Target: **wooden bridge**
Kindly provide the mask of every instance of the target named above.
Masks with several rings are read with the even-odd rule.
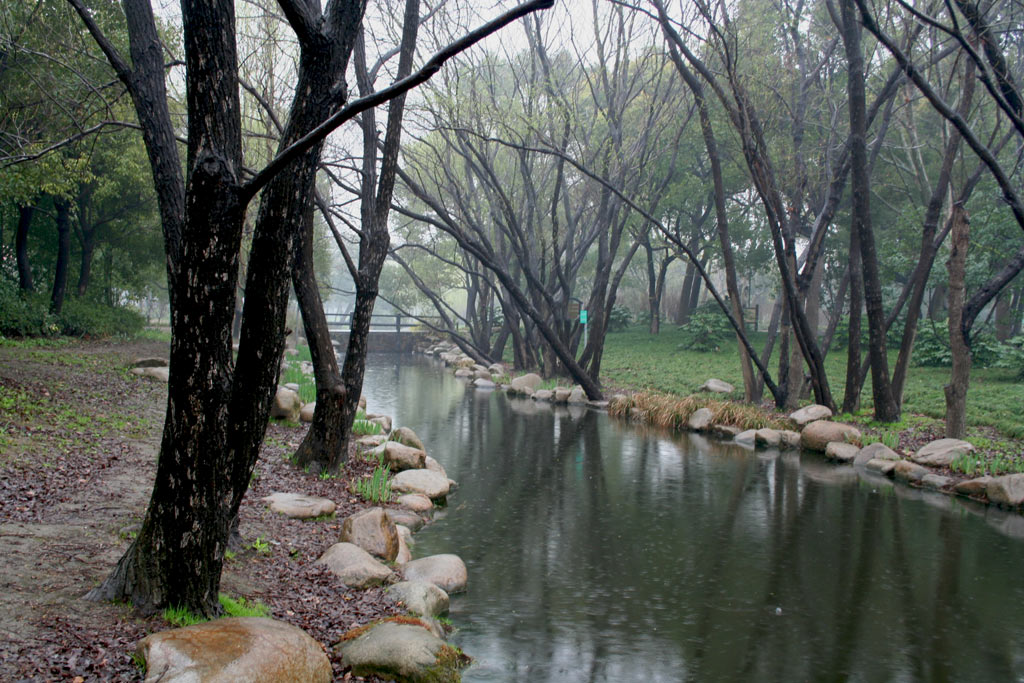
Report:
[[[439,317],[424,316],[416,317],[398,314],[375,314],[371,315],[371,325],[367,346],[369,352],[411,352],[417,343],[430,329],[426,323],[437,324],[441,322]],[[326,313],[326,319],[332,340],[342,352],[347,349],[352,313]]]

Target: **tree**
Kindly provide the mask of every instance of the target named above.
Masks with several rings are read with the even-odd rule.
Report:
[[[294,235],[306,209],[320,145],[327,134],[348,119],[428,79],[449,57],[511,21],[551,2],[532,2],[520,6],[449,46],[408,79],[346,106],[344,82],[318,83],[323,74],[339,73],[330,60],[347,62],[362,18],[364,3],[332,0],[323,14],[306,0],[283,0],[280,6],[303,46],[296,95],[277,157],[247,180],[243,175],[237,57],[232,1],[182,2],[186,70],[188,138],[186,163],[182,166],[166,97],[163,55],[152,11],[145,0],[126,0],[124,8],[130,42],[130,61],[122,57],[80,0],[70,1],[132,97],[149,154],[163,225],[171,303],[172,333],[168,403],[153,493],[139,534],[93,598],[125,598],[144,611],[173,603],[203,614],[217,613],[220,575],[231,523],[246,490],[264,432],[279,369]],[[231,331],[245,208],[261,189],[261,204],[250,252],[238,358],[232,359]],[[330,116],[317,118],[325,103]],[[341,44],[326,45],[331,37]]]

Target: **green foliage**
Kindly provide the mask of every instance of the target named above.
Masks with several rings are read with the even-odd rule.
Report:
[[[252,549],[261,554],[270,554],[270,546],[269,542],[265,540],[262,536],[258,536],[251,545]]]
[[[352,433],[356,436],[378,435],[383,433],[383,428],[380,424],[365,419],[358,419],[358,418],[353,421]]]
[[[682,341],[678,348],[702,352],[718,351],[723,344],[735,336],[735,332],[727,318],[715,302],[709,302],[700,306],[693,313],[687,323],[679,328],[682,333]]]
[[[162,614],[164,620],[173,626],[179,628],[209,621],[204,617],[194,613],[184,607],[175,606],[166,608]]]
[[[632,315],[627,307],[618,305],[614,305],[608,317],[608,331],[621,331],[626,329],[632,322]]]
[[[370,477],[363,478],[352,482],[351,491],[365,500],[374,503],[382,503],[390,501],[392,496],[391,485],[389,477],[390,470],[388,465],[377,465]]]
[[[14,283],[0,279],[0,335],[12,337],[55,337],[60,331],[56,317],[48,313],[48,301],[40,295],[20,292]]]
[[[58,317],[49,313],[49,299],[45,295],[20,292],[14,283],[6,280],[0,280],[0,335],[8,337],[53,337],[59,335],[83,337],[131,337],[142,331],[144,318],[136,311],[123,307],[112,307],[92,301],[70,297],[65,301],[62,313]]]
[[[879,442],[893,450],[897,450],[900,435],[896,432],[887,430],[878,435],[867,434],[862,437],[862,445],[866,446],[872,443]]]
[[[971,477],[976,477],[985,475],[996,476],[1024,472],[1024,460],[1021,456],[998,451],[994,453],[983,453],[979,452],[963,453],[954,457],[950,464],[950,469],[955,472],[959,472]]]
[[[946,323],[942,322],[925,321],[919,330],[916,338],[913,359],[914,364],[920,367],[951,367],[951,351]],[[1019,346],[1012,347],[999,343],[991,333],[981,332],[972,337],[970,349],[973,367],[979,368],[1000,367],[1007,367],[1006,363],[1013,360],[1006,360],[1019,356],[1024,361],[1024,353],[1020,353]]]
[[[1006,368],[1014,371],[1018,380],[1024,380],[1024,336],[1019,335],[1006,341],[1002,347],[1002,353],[998,362],[994,365],[1001,368]]]
[[[70,336],[111,337],[133,337],[141,332],[145,323],[143,316],[136,311],[123,307],[112,307],[84,299],[70,298],[65,301],[59,320],[62,334]]]
[[[219,601],[225,613],[225,616],[234,617],[269,617],[270,611],[268,606],[258,601],[250,601],[243,597],[240,597],[236,599],[224,593],[219,593]]]

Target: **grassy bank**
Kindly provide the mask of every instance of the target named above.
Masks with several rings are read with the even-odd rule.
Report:
[[[704,353],[679,349],[683,337],[674,326],[668,326],[660,335],[651,335],[643,328],[608,334],[602,366],[602,381],[608,386],[616,388],[647,389],[677,395],[687,395],[696,391],[708,378],[717,377],[742,388],[742,379],[737,344],[733,341],[723,344],[717,352]],[[973,372],[968,397],[967,420],[976,439],[1010,438],[1024,440],[1024,383],[1016,380],[1014,371],[1005,369],[977,369]],[[904,412],[909,416],[918,415],[941,420],[945,411],[943,387],[949,380],[949,368],[912,367],[909,373],[904,397]],[[841,400],[845,384],[845,352],[833,350],[825,361],[832,392],[837,401]],[[869,377],[862,395],[862,408],[855,417],[861,422],[870,416],[872,403]],[[763,334],[754,334],[754,347],[760,350],[764,340]],[[768,366],[773,373],[777,370],[778,358],[776,352]],[[895,364],[896,354],[890,353],[890,364]]]

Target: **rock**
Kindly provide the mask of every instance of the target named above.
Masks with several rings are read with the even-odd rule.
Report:
[[[397,503],[414,512],[428,512],[433,509],[433,502],[427,497],[420,494],[405,494],[398,498]]]
[[[403,565],[409,562],[412,558],[410,549],[406,539],[400,532],[398,535],[398,542],[399,548],[393,563],[397,565]],[[402,528],[409,529],[403,526]]]
[[[831,410],[825,406],[816,404],[812,404],[799,409],[789,415],[789,418],[794,421],[797,425],[802,426],[814,421],[830,418],[833,414]]]
[[[928,473],[921,478],[920,482],[923,487],[934,489],[941,489],[947,487],[953,482],[952,478],[934,473]]]
[[[135,368],[130,371],[136,375],[149,378],[160,382],[167,383],[169,380],[169,368],[165,367],[150,366],[148,367]]]
[[[571,389],[558,386],[553,391],[552,402],[558,404],[563,404],[567,403],[571,395]]]
[[[480,378],[478,377],[472,382],[473,386],[479,389],[483,389],[492,390],[496,388],[496,384],[492,380],[488,378]]]
[[[460,367],[453,373],[456,378],[470,379],[475,377],[475,372],[469,368]]]
[[[492,363],[487,369],[491,375],[507,375],[507,370],[505,366],[499,363]]]
[[[688,428],[694,431],[706,431],[712,422],[713,414],[711,410],[707,407],[698,409],[691,414],[687,421]]]
[[[781,441],[780,446],[787,448],[791,448],[795,449],[800,447],[800,433],[792,430],[779,430]]]
[[[807,424],[801,432],[801,447],[810,450],[823,452],[829,442],[845,442],[849,443],[859,441],[861,434],[856,428],[845,424],[823,420],[819,420]]]
[[[413,546],[413,531],[408,527],[401,524],[396,524],[396,528],[400,539],[409,546]]]
[[[392,472],[397,472],[414,469],[423,469],[425,465],[426,453],[422,450],[394,441],[387,441],[382,448],[383,463],[389,466]]]
[[[402,581],[387,588],[386,593],[402,604],[407,611],[413,614],[432,617],[440,616],[449,610],[450,600],[447,593],[432,583],[421,581]]]
[[[1013,474],[995,477],[987,484],[986,491],[988,498],[994,503],[1014,507],[1024,504],[1024,474]]]
[[[588,400],[584,391],[579,385],[572,388],[569,396],[567,402],[572,405],[584,405]]]
[[[781,444],[782,438],[781,434],[777,430],[771,429],[760,429],[755,432],[755,444],[759,446],[776,448]]]
[[[919,464],[941,467],[948,466],[956,456],[976,450],[973,445],[963,440],[946,438],[933,441],[920,448],[911,458]]]
[[[399,549],[399,542],[398,533],[394,522],[382,507],[374,507],[356,513],[348,517],[343,521],[339,540],[344,543],[351,543],[361,548],[369,553],[386,561],[394,561]]]
[[[856,457],[860,450],[856,445],[840,442],[831,442],[826,445],[825,453],[826,457],[842,462],[852,462]]]
[[[425,523],[424,519],[421,515],[406,509],[395,509],[393,508],[388,510],[388,515],[397,526],[405,526],[413,531],[417,531],[423,527]]]
[[[425,459],[424,468],[430,471],[435,472],[443,476],[447,479],[448,477],[444,467],[436,460],[430,456],[426,456]]]
[[[388,438],[386,434],[376,434],[374,435],[366,435],[356,439],[355,443],[358,448],[362,450],[371,450],[380,446],[386,442]]]
[[[409,470],[396,474],[392,480],[392,490],[399,494],[406,493],[418,493],[426,496],[432,500],[443,498],[450,492],[450,486],[447,478],[439,473],[427,470]]]
[[[353,675],[361,677],[375,676],[382,679],[406,682],[449,681],[458,680],[458,669],[462,662],[445,642],[422,626],[389,622],[383,622],[375,625],[354,639],[340,642],[336,647],[344,666],[351,667]]]
[[[299,385],[296,383],[288,383],[281,385],[285,388],[297,393],[299,392]]]
[[[548,401],[548,402],[553,400],[553,391],[549,390],[538,390],[533,393],[532,398],[538,401]]]
[[[394,582],[397,578],[395,573],[360,547],[350,543],[341,542],[333,545],[314,563],[326,565],[347,586],[359,589]]]
[[[896,461],[881,459],[872,459],[865,464],[866,469],[878,472],[884,475],[888,475],[896,466]]]
[[[734,386],[720,379],[710,378],[699,389],[698,391],[714,393],[731,393],[735,390]]]
[[[422,441],[414,431],[408,427],[398,427],[390,434],[390,440],[397,442],[410,447],[425,451],[426,449]]]
[[[860,449],[854,461],[855,465],[862,465],[873,459],[891,460],[896,461],[903,459],[890,448],[879,442],[875,442]]]
[[[986,494],[987,490],[987,485],[992,481],[993,477],[988,475],[960,482],[954,486],[954,491],[962,495],[969,496],[974,496]]]
[[[358,404],[358,409],[365,413],[367,406],[367,402],[365,396],[360,396]]]
[[[719,424],[712,424],[709,429],[709,432],[724,438],[734,438],[742,431],[737,427],[729,425]]]
[[[304,404],[299,414],[299,418],[301,422],[311,423],[313,419],[316,404],[314,401],[310,403]]]
[[[318,497],[295,493],[275,492],[261,500],[269,506],[271,511],[282,514],[288,517],[298,519],[306,519],[335,514],[336,506],[334,502],[326,498]]]
[[[914,482],[919,481],[926,475],[931,473],[930,469],[912,462],[904,460],[896,461],[892,471],[894,478],[907,482]]]
[[[384,415],[367,414],[367,420],[381,426],[383,433],[388,434],[392,428],[392,417]]]
[[[274,619],[254,617],[226,618],[152,634],[139,641],[136,651],[146,663],[146,682],[169,681],[202,681],[206,683],[230,683],[236,681],[292,681],[329,682],[333,679],[331,663],[319,643],[299,628]]]
[[[298,421],[301,406],[301,402],[297,393],[289,389],[283,387],[279,387],[275,395],[271,408],[271,417],[285,419],[294,422]]]
[[[510,391],[514,393],[528,394],[532,395],[542,383],[542,378],[535,373],[529,373],[513,378],[510,382]]]
[[[599,400],[593,401],[589,400],[585,403],[589,407],[596,410],[607,410],[610,402],[607,400]]]
[[[157,357],[145,357],[141,358],[137,358],[130,363],[128,367],[133,368],[166,367],[168,367],[169,363],[166,359]]]
[[[434,584],[449,594],[465,591],[468,578],[468,573],[465,565],[461,558],[453,554],[440,554],[414,560],[406,564],[404,568],[404,574],[407,581],[419,580]]]
[[[756,440],[756,430],[745,430],[735,435],[733,441],[738,444],[754,447]]]

